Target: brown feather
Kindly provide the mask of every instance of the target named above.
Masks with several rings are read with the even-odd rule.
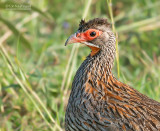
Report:
[[[109,24],[106,19],[97,18],[87,22],[81,21],[79,29],[81,31],[91,28],[95,28],[103,30],[104,33],[98,38],[89,42],[100,47],[100,50],[96,49],[92,49],[92,53],[86,59],[82,64],[78,70],[74,78],[72,85],[72,89],[66,111],[65,120],[65,130],[68,131],[160,131],[160,103],[147,97],[139,92],[133,88],[119,81],[113,76],[112,71],[112,67],[114,62],[115,54],[115,37],[113,33],[109,27]]]

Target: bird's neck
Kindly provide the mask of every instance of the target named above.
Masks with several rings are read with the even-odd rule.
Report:
[[[107,48],[108,52],[104,51],[100,51],[99,53],[94,56],[89,55],[86,59],[81,65],[76,74],[74,80],[72,84],[72,89],[70,97],[70,99],[77,98],[81,97],[81,95],[85,95],[88,89],[90,91],[93,89],[98,90],[102,87],[97,84],[104,83],[108,83],[108,82],[112,77],[112,68],[114,60],[114,51],[108,49]],[[101,92],[103,92],[102,90]]]
[[[115,53],[116,51],[115,47],[116,43],[116,39],[113,33],[108,33],[109,37],[109,41],[108,39],[105,39],[108,37],[104,37],[104,41],[106,41],[106,43],[102,43],[103,46],[101,48],[98,53],[96,53],[93,57],[92,55],[92,51],[89,57],[87,57],[88,65],[88,70],[86,67],[86,72],[88,71],[90,73],[94,74],[94,76],[101,80],[103,80],[104,78],[105,82],[107,77],[112,75],[112,69],[115,57]]]
[[[86,68],[86,70],[87,74],[92,76],[92,79],[97,79],[101,81],[106,82],[109,76],[112,76],[112,72],[113,62],[114,64],[115,51],[112,50],[114,49],[112,49],[108,47],[107,46],[106,50],[101,51],[95,56],[94,57],[90,56],[88,57],[90,58],[87,58],[89,62],[88,63],[88,68]]]
[[[93,84],[93,88],[98,88],[99,86],[97,85],[98,81],[100,81],[104,83],[108,83],[107,82],[112,76],[112,69],[114,61],[115,55],[115,47],[113,43],[115,41],[113,38],[113,41],[107,41],[110,43],[106,43],[106,47],[105,47],[101,50],[95,55],[93,56],[89,55],[86,59],[81,65],[76,74],[74,80],[72,84],[72,95],[77,93],[75,92],[79,91],[77,89],[81,88],[81,90],[82,90],[87,87],[87,83]],[[89,88],[89,85],[88,86]]]

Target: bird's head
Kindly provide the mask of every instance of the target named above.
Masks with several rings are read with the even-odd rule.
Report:
[[[82,19],[79,25],[78,31],[72,35],[68,38],[65,44],[66,45],[73,43],[82,43],[91,48],[92,52],[91,51],[91,56],[93,56],[99,52],[100,51],[106,50],[108,46],[112,46],[110,47],[115,48],[115,37],[110,27],[110,25],[107,21],[107,19],[100,18],[96,18],[87,22],[86,22],[83,20]]]

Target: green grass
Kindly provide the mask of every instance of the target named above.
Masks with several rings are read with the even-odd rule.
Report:
[[[112,6],[105,0],[97,0],[93,1],[89,0],[73,1],[75,0],[32,1],[32,11],[23,11],[5,10],[5,0],[0,0],[0,7],[1,11],[0,20],[0,87],[0,131],[33,131],[64,130],[64,122],[65,110],[70,92],[71,88],[71,84],[76,71],[82,62],[91,50],[79,44],[72,45],[65,47],[64,44],[66,40],[71,34],[77,30],[79,22],[83,17],[87,20],[97,17],[106,17],[110,22],[114,22],[114,26],[118,35],[119,61],[119,69],[120,71],[119,80],[131,86],[150,97],[160,102],[160,39],[159,35],[160,29],[160,7],[160,2],[155,0],[133,0],[112,1]],[[115,65],[113,71],[114,75],[118,78],[117,63],[115,59]],[[110,21],[111,12],[109,11],[113,11],[113,15]]]

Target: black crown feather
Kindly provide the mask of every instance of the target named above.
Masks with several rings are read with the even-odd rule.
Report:
[[[86,30],[90,28],[96,28],[94,27],[101,25],[99,26],[104,25],[106,25],[104,26],[110,27],[110,23],[106,20],[108,19],[102,18],[97,18],[93,19],[87,22],[84,22],[86,21],[82,19],[80,22],[79,27],[79,29],[77,30],[83,31],[81,30]]]

